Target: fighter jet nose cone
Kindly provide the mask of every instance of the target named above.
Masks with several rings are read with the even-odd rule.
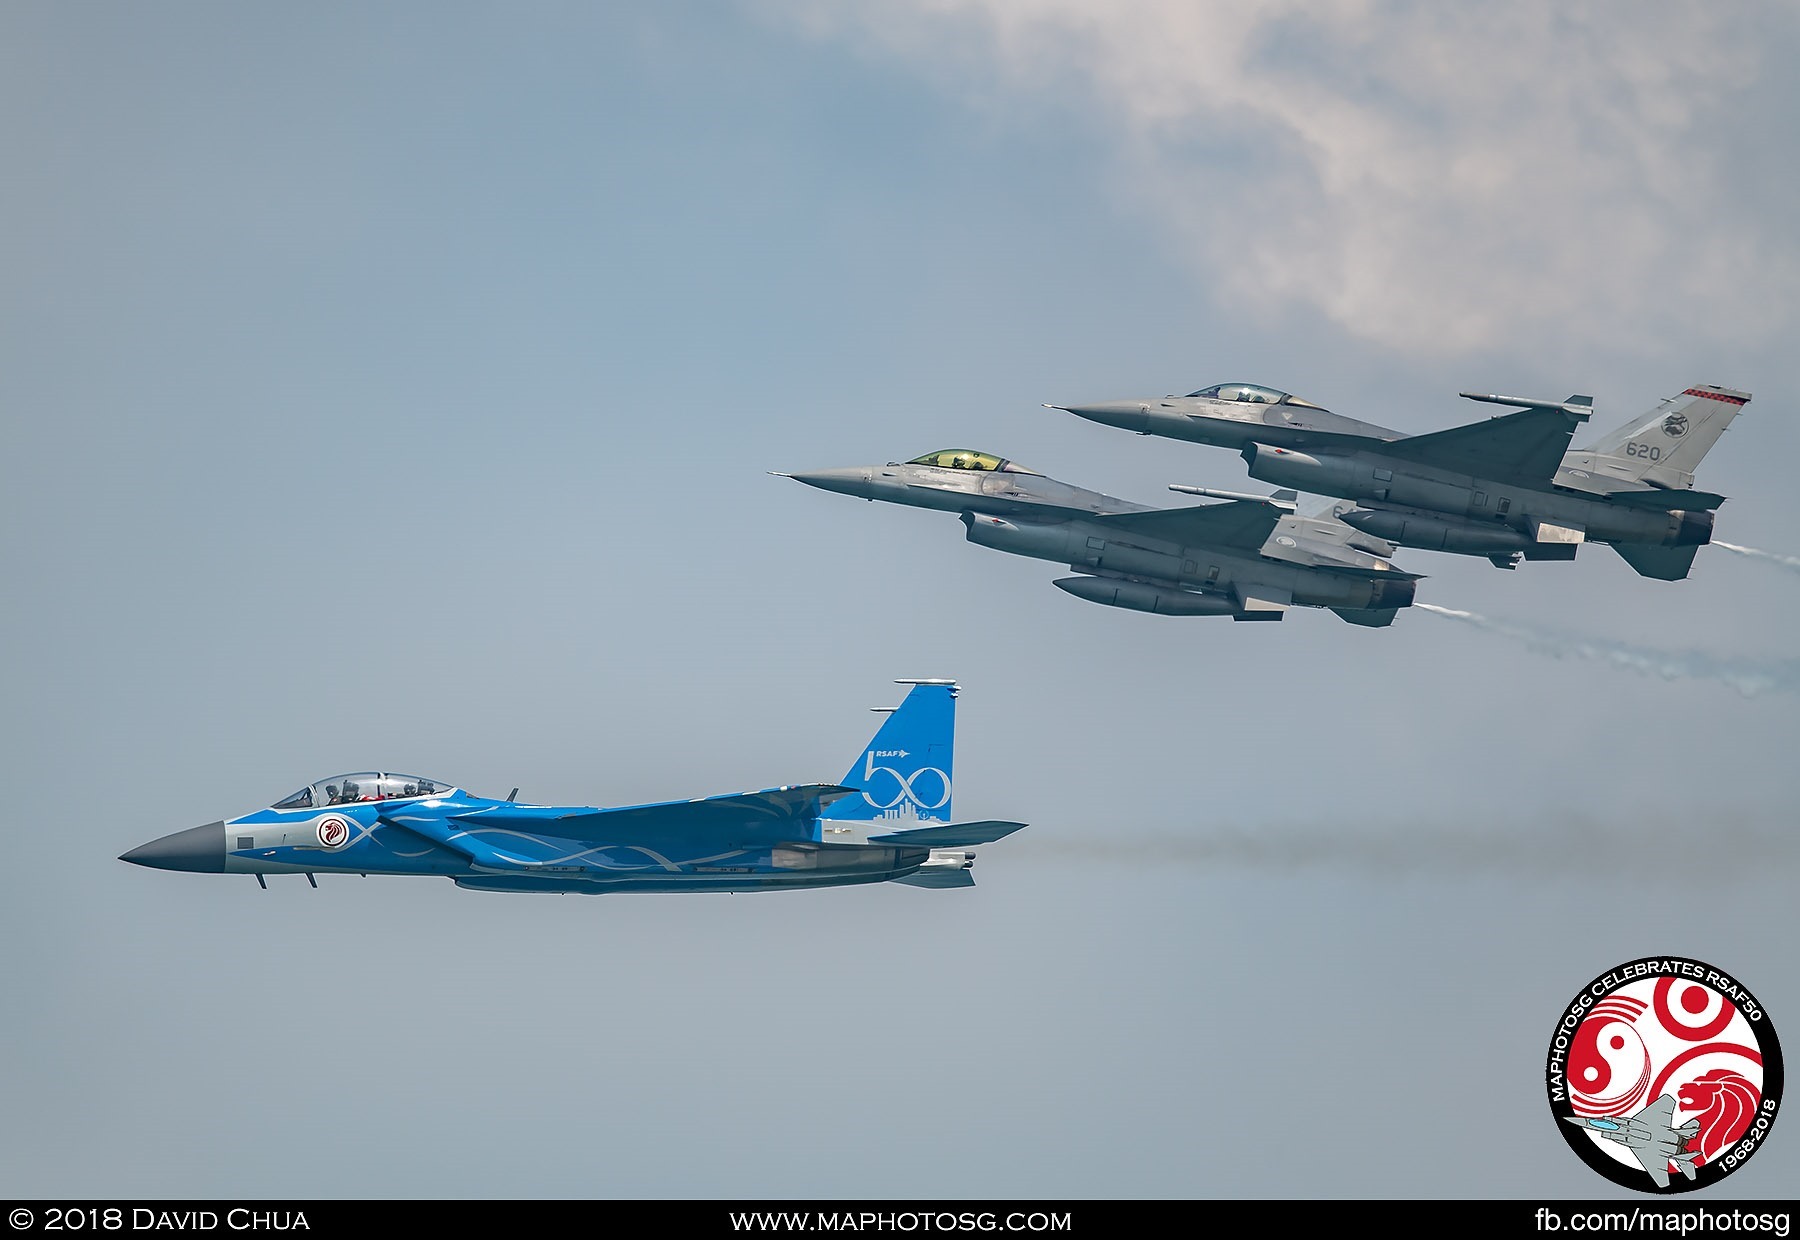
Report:
[[[1070,406],[1046,406],[1065,411],[1083,419],[1106,425],[1134,431],[1143,431],[1148,423],[1148,407],[1144,401],[1123,401]]]
[[[864,468],[839,468],[791,473],[785,475],[810,486],[830,491],[853,495],[866,495],[871,471]]]
[[[147,867],[178,871],[220,873],[224,871],[225,849],[225,832],[223,820],[168,835],[139,846],[121,855],[120,860]]]

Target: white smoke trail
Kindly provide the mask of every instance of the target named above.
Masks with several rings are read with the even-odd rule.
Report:
[[[1800,557],[1787,556],[1763,550],[1729,543],[1715,539],[1711,544],[1742,556],[1770,561],[1790,571],[1800,573]]]
[[[1761,881],[1800,870],[1800,834],[1760,813],[1742,814],[1728,811],[1690,818],[1634,815],[1618,821],[1601,822],[1574,815],[1513,822],[1453,821],[1370,824],[1351,818],[1332,824],[1269,823],[1235,828],[1200,822],[1190,831],[1163,834],[1145,831],[1110,837],[1097,849],[1091,832],[1045,833],[1030,842],[1033,857],[1162,869],[1178,866],[1210,870],[1227,867],[1276,873],[1363,872],[1396,877],[1412,874],[1517,875],[1574,878],[1597,875],[1728,885]]]
[[[1800,660],[1745,661],[1721,659],[1701,651],[1664,651],[1496,621],[1473,612],[1420,603],[1416,607],[1496,634],[1552,658],[1599,662],[1664,680],[1699,679],[1724,684],[1748,699],[1768,692],[1800,692]]]

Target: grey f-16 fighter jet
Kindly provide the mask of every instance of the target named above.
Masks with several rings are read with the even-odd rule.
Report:
[[[1700,1156],[1698,1151],[1688,1151],[1688,1143],[1699,1132],[1699,1120],[1690,1120],[1679,1127],[1671,1126],[1676,1100],[1672,1095],[1665,1094],[1632,1116],[1607,1118],[1565,1117],[1565,1122],[1584,1129],[1595,1136],[1624,1145],[1660,1188],[1669,1186],[1671,1163],[1689,1180],[1697,1178],[1693,1162]]]
[[[1499,567],[1512,568],[1522,559],[1572,559],[1582,541],[1607,542],[1641,575],[1666,581],[1686,578],[1698,547],[1710,541],[1715,510],[1725,497],[1694,489],[1694,469],[1750,398],[1748,393],[1710,385],[1693,386],[1587,449],[1569,450],[1573,431],[1591,415],[1592,397],[1574,396],[1558,401],[1461,392],[1465,398],[1514,408],[1515,412],[1429,434],[1412,436],[1342,416],[1276,389],[1241,383],[1216,385],[1187,395],[1051,407],[1121,429],[1236,449],[1245,458],[1250,476],[1273,485],[1358,501],[1342,521],[1398,545],[1489,557]]]
[[[1392,544],[1328,518],[1296,515],[1290,494],[1264,497],[1182,488],[1228,502],[1162,510],[1069,485],[994,455],[961,449],[933,452],[904,463],[779,474],[831,492],[960,514],[970,542],[1006,552],[1067,564],[1080,575],[1054,581],[1064,591],[1088,601],[1157,614],[1192,616],[1228,615],[1237,620],[1280,620],[1288,606],[1327,607],[1354,624],[1376,627],[1390,625],[1398,609],[1413,604],[1417,576],[1391,565]]]

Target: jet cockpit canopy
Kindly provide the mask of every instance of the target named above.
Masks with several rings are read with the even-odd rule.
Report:
[[[1289,406],[1326,411],[1323,407],[1285,392],[1259,385],[1239,383],[1228,383],[1216,385],[1187,394],[1191,398],[1205,398],[1232,402]]]
[[[985,472],[1009,472],[1043,476],[1038,472],[997,456],[965,449],[949,449],[929,453],[905,463],[909,464]]]
[[[426,797],[444,797],[456,792],[455,786],[443,782],[394,773],[361,772],[338,776],[310,785],[275,803],[271,808],[279,810],[315,808],[346,804]]]

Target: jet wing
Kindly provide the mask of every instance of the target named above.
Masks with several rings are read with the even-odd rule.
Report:
[[[723,844],[737,844],[747,835],[758,839],[771,838],[771,830],[817,818],[822,807],[858,790],[833,784],[806,784],[698,799],[605,809],[570,809],[554,807],[502,806],[453,816],[468,827],[508,827],[529,830],[572,840],[602,842],[661,834],[715,836]]]
[[[942,825],[868,836],[869,842],[907,847],[923,847],[930,848],[971,846],[993,842],[1023,828],[1027,824],[1005,821],[984,820],[965,823]]]
[[[1678,1136],[1671,1127],[1676,1101],[1672,1094],[1663,1094],[1629,1119],[1630,1125],[1641,1132],[1645,1126],[1657,1137],[1666,1131],[1672,1140]],[[1658,1139],[1646,1143],[1628,1142],[1628,1147],[1645,1171],[1649,1173],[1659,1188],[1668,1186],[1670,1179],[1668,1167],[1670,1152],[1662,1140]],[[1676,1139],[1676,1149],[1683,1143]]]
[[[1377,452],[1416,463],[1484,477],[1511,479],[1536,485],[1552,480],[1582,419],[1560,407],[1531,408],[1476,423],[1382,444]]]
[[[1102,529],[1113,528],[1123,533],[1131,532],[1185,546],[1216,546],[1260,550],[1286,511],[1270,502],[1243,500],[1212,505],[1099,515],[1095,518]]]
[[[1717,494],[1689,489],[1657,488],[1645,490],[1627,490],[1599,493],[1599,497],[1616,504],[1655,510],[1680,510],[1693,511],[1718,509],[1727,498]]]
[[[1667,1158],[1659,1155],[1654,1151],[1632,1147],[1631,1152],[1643,1168],[1652,1177],[1658,1188],[1667,1188],[1670,1182],[1670,1177],[1667,1167]]]

